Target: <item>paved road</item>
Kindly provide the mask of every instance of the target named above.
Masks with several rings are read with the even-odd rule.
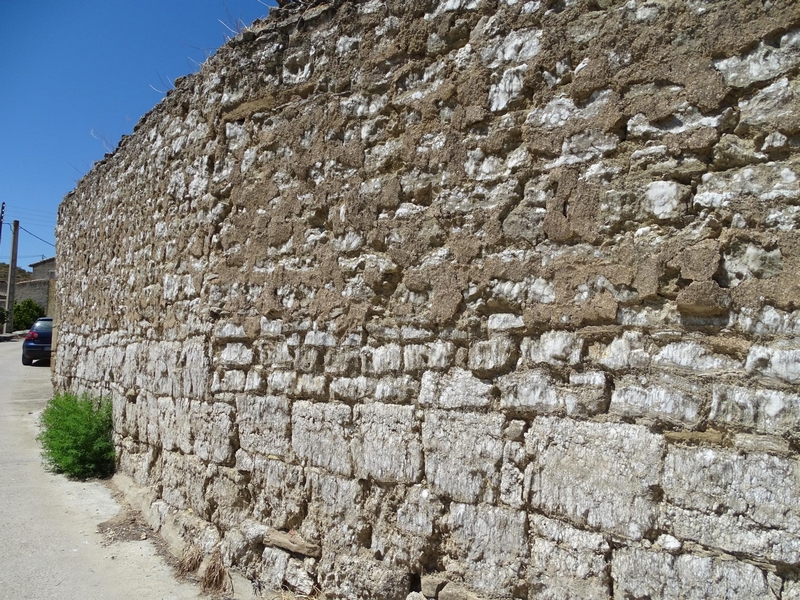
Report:
[[[0,346],[0,600],[186,600],[204,597],[196,586],[176,581],[149,541],[119,542],[105,548],[96,526],[117,514],[119,507],[105,486],[100,482],[79,483],[48,472],[42,466],[39,447],[36,441],[38,416],[51,395],[50,370],[47,365],[27,367],[21,366],[21,342],[2,342]]]

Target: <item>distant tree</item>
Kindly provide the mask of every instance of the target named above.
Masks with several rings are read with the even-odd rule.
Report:
[[[0,325],[4,325],[6,323],[7,319],[7,313],[5,309],[6,308],[0,307]]]
[[[20,303],[14,302],[13,316],[13,325],[15,330],[29,329],[36,319],[46,315],[45,309],[31,299],[27,299]]]

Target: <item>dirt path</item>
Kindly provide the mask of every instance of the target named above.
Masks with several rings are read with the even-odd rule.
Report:
[[[126,540],[127,536],[98,533],[98,526],[118,516],[121,508],[104,482],[75,482],[47,472],[42,465],[39,446],[36,440],[38,415],[52,393],[49,366],[22,367],[20,360],[21,346],[19,342],[0,342],[0,599],[27,600],[177,600],[205,598],[196,585],[175,580],[171,570],[157,553],[151,540]],[[117,521],[125,522],[124,514]]]

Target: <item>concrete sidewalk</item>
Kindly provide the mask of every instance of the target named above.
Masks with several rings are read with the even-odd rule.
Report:
[[[151,540],[118,541],[106,546],[97,526],[119,514],[120,507],[104,482],[75,482],[44,470],[36,437],[38,431],[37,418],[52,393],[48,364],[25,367],[21,365],[21,343],[11,341],[0,345],[0,453],[0,592],[0,599],[27,600],[182,600],[205,598],[198,586],[175,580],[172,571],[157,553]]]

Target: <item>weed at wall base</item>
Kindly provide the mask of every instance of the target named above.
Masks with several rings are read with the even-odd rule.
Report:
[[[54,396],[49,402],[42,414],[40,422],[42,430],[37,439],[42,443],[45,462],[54,470],[73,478],[81,479],[110,476],[115,471],[115,453],[112,437],[112,410],[110,400],[64,393]]]

